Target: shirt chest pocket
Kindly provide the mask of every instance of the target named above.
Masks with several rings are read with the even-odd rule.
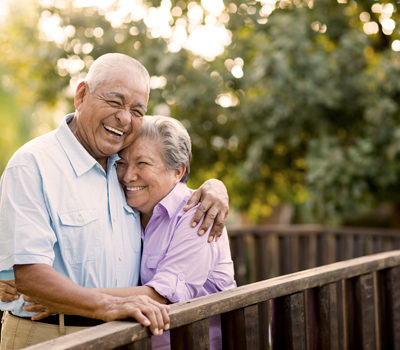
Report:
[[[60,222],[60,233],[59,242],[62,253],[66,260],[70,264],[80,264],[89,261],[94,261],[98,253],[100,242],[100,234],[99,221],[95,209],[73,209],[75,210],[59,211],[58,215]]]
[[[148,269],[155,269],[158,267],[159,263],[162,258],[162,255],[158,254],[156,255],[147,255],[145,258],[145,264]]]

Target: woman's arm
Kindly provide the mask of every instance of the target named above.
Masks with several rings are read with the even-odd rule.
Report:
[[[126,297],[140,295],[146,295],[156,301],[160,303],[165,304],[169,303],[168,299],[167,299],[162,296],[151,287],[145,286],[137,286],[135,287],[131,287],[109,288],[97,288],[96,290],[102,293],[118,297]]]
[[[195,208],[181,216],[177,224],[173,227],[172,238],[168,244],[167,250],[159,256],[152,255],[152,251],[146,251],[146,245],[151,243],[152,238],[156,237],[158,232],[155,233],[153,237],[148,236],[148,242],[144,241],[144,249],[142,259],[142,283],[146,286],[153,288],[164,297],[173,303],[184,301],[207,294],[211,292],[209,288],[213,282],[206,283],[216,264],[225,251],[229,249],[229,244],[226,235],[226,230],[223,230],[225,236],[222,242],[214,243],[208,243],[206,235],[199,237],[195,228],[191,227],[191,221]],[[233,269],[221,274],[221,278],[231,280],[234,284]],[[146,262],[146,256],[152,259]]]

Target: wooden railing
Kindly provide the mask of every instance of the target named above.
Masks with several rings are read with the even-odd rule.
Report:
[[[261,226],[245,228],[229,228],[229,233],[232,255],[235,265],[235,276],[238,286],[310,268],[348,259],[391,250],[400,249],[400,230],[348,228],[327,228],[319,226],[301,225],[291,225],[289,226]]]
[[[242,286],[234,289],[173,305],[171,313],[171,339],[172,349],[209,349],[208,318],[217,315],[221,315],[222,338],[224,349],[388,349],[400,349],[400,251],[391,251],[327,265]],[[151,349],[151,337],[147,329],[134,322],[120,321],[101,325],[30,347],[29,350],[78,349]]]

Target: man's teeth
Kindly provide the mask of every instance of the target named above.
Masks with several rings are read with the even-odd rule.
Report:
[[[141,190],[145,188],[144,186],[138,186],[134,187],[127,187],[127,190],[130,191],[137,191]]]
[[[123,132],[110,126],[106,125],[104,125],[104,127],[105,129],[118,135],[121,136],[123,135]]]

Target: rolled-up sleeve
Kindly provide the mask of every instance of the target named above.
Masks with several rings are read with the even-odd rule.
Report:
[[[194,213],[194,208],[183,215],[176,227],[175,227],[171,241],[165,254],[159,255],[149,256],[142,262],[146,269],[154,270],[155,272],[151,280],[144,284],[151,287],[171,302],[175,303],[208,294],[204,288],[204,284],[213,268],[217,252],[216,242],[207,243],[208,234],[198,237],[197,230],[189,225]]]
[[[22,159],[17,159],[6,169],[2,176],[1,182],[0,223],[0,270],[6,270],[17,264],[42,263],[47,264],[51,264],[54,259],[54,253],[53,248],[56,238],[51,226],[50,219],[46,207],[45,197],[41,179],[39,172],[35,165],[34,161],[28,157]]]

